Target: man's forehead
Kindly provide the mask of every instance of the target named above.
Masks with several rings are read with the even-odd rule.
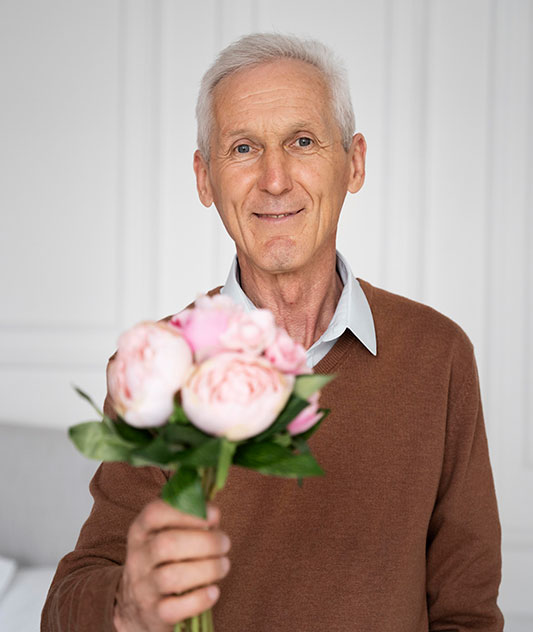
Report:
[[[214,112],[218,130],[224,137],[238,135],[246,132],[262,114],[269,116],[283,128],[291,127],[302,128],[324,122],[325,110],[329,115],[331,103],[329,98],[327,85],[320,71],[310,64],[298,60],[282,59],[242,69],[225,78],[217,85],[213,94]]]

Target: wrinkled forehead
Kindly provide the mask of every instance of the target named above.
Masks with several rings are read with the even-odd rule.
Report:
[[[310,118],[320,122],[325,125],[335,125],[332,109],[332,100],[328,85],[321,71],[312,64],[298,60],[281,59],[243,68],[227,76],[218,83],[213,92],[213,108],[215,133],[224,134],[228,129],[265,118],[289,118],[294,114],[295,119]]]

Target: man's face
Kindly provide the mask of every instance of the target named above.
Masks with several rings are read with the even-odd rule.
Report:
[[[214,202],[227,231],[236,244],[239,260],[246,258],[248,263],[270,273],[297,271],[335,249],[336,227],[346,191],[357,192],[363,184],[366,143],[360,134],[355,136],[349,152],[344,151],[340,131],[332,112],[327,88],[318,70],[305,62],[293,60],[279,60],[236,72],[220,82],[214,92],[214,128],[211,139],[211,157],[208,165],[196,151],[194,163],[200,200],[207,206]]]

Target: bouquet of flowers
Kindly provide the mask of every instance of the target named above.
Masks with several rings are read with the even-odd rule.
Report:
[[[260,309],[247,313],[224,295],[199,297],[194,306],[163,322],[143,322],[121,334],[117,352],[108,365],[107,384],[116,417],[111,418],[99,410],[85,393],[76,389],[98,411],[101,421],[81,423],[70,428],[68,433],[76,446],[85,456],[102,461],[123,461],[135,466],[157,466],[172,472],[160,495],[164,500],[181,511],[206,518],[206,503],[224,486],[231,464],[253,469],[264,474],[296,478],[301,485],[303,477],[322,475],[322,470],[310,452],[307,441],[329,411],[318,408],[319,391],[333,376],[313,374],[306,364],[304,347],[290,338],[286,331],[276,326],[271,311]],[[212,632],[211,611],[176,625],[176,632]]]

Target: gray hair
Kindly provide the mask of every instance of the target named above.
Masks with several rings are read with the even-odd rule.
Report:
[[[355,129],[355,118],[351,100],[346,70],[343,64],[328,47],[316,40],[303,40],[295,36],[270,33],[257,33],[242,37],[222,50],[213,64],[206,72],[202,79],[196,107],[196,115],[198,128],[197,135],[198,148],[205,160],[209,162],[210,152],[210,141],[214,123],[213,102],[213,93],[216,86],[222,79],[243,68],[277,60],[281,58],[300,60],[315,66],[322,74],[330,92],[333,112],[340,129],[344,149],[348,152]]]

